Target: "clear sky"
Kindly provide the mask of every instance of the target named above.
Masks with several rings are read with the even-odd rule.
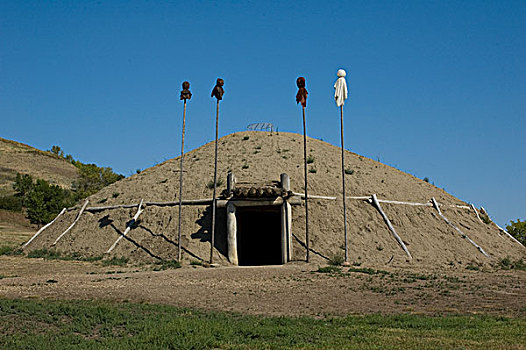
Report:
[[[350,95],[345,107],[345,136],[346,148],[430,181],[461,199],[485,207],[500,226],[526,215],[526,1],[300,1],[292,2],[254,1],[33,1],[0,1],[0,136],[47,150],[56,144],[81,161],[110,167],[126,176],[180,154],[182,108],[179,96],[182,81],[190,80],[193,97],[187,108],[186,151],[214,139],[215,101],[209,96],[217,77],[225,79],[225,96],[221,105],[220,136],[244,130],[250,122],[271,122],[282,131],[302,133],[301,109],[295,104],[296,77],[305,76],[309,93],[307,112],[307,134],[334,144],[339,144],[339,114],[332,97],[337,68],[346,68]]]

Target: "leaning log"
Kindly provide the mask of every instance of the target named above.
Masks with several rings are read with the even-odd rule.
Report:
[[[79,220],[86,207],[89,202],[89,200],[86,200],[84,204],[77,215],[77,216],[73,223],[56,239],[52,245],[53,246],[55,246],[60,239],[67,233],[72,229]]]
[[[381,215],[388,226],[391,232],[400,246],[401,246],[404,251],[408,256],[408,257],[412,259],[412,257],[404,242],[403,241],[397,233],[387,216],[383,211],[378,200],[375,193],[371,197],[371,201],[373,205],[374,205]]]
[[[129,223],[127,227],[122,235],[118,237],[111,247],[107,250],[107,254],[111,252],[116,246],[120,240],[128,234],[132,227],[135,223],[140,215],[144,210],[142,208],[143,202],[142,198],[141,201],[138,207],[138,211]]]
[[[63,208],[61,212],[50,222],[44,226],[34,234],[30,240],[23,245],[23,249],[24,248],[28,245],[42,232],[54,223],[59,217],[65,213],[67,209],[65,208]]]
[[[432,201],[433,205],[438,212],[438,213],[442,218],[442,219],[456,230],[462,237],[466,239],[473,245],[484,255],[487,257],[489,257],[487,253],[478,245],[472,240],[455,225],[446,218],[441,212],[438,204],[434,197],[433,196]]]

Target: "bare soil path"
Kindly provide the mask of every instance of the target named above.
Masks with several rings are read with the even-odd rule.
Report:
[[[453,267],[449,270],[426,271],[420,270],[367,270],[363,272],[349,272],[344,268],[342,273],[319,273],[317,265],[301,263],[269,267],[230,267],[208,268],[187,265],[179,269],[160,271],[153,271],[150,265],[121,267],[117,266],[105,267],[97,263],[70,261],[33,259],[17,256],[1,256],[0,261],[0,298],[96,299],[153,303],[254,314],[270,315],[315,316],[378,313],[453,314],[489,314],[525,318],[526,314],[526,272],[510,270],[474,271]]]

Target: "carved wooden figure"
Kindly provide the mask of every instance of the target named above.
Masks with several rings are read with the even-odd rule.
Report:
[[[307,97],[308,93],[305,87],[306,82],[304,77],[298,77],[296,82],[299,89],[297,94],[296,97],[296,101],[297,103],[301,103],[303,107],[307,107],[306,106]]]
[[[212,91],[211,97],[215,97],[218,101],[223,99],[222,98],[224,93],[223,84],[224,86],[224,80],[220,78],[218,78],[215,86]]]

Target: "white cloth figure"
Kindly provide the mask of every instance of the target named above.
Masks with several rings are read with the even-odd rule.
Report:
[[[345,104],[344,103],[345,99],[347,99],[348,91],[346,82],[345,78],[346,74],[345,70],[341,69],[340,68],[337,72],[337,76],[339,77],[336,82],[334,86],[335,92],[335,101],[338,107],[339,107]]]

